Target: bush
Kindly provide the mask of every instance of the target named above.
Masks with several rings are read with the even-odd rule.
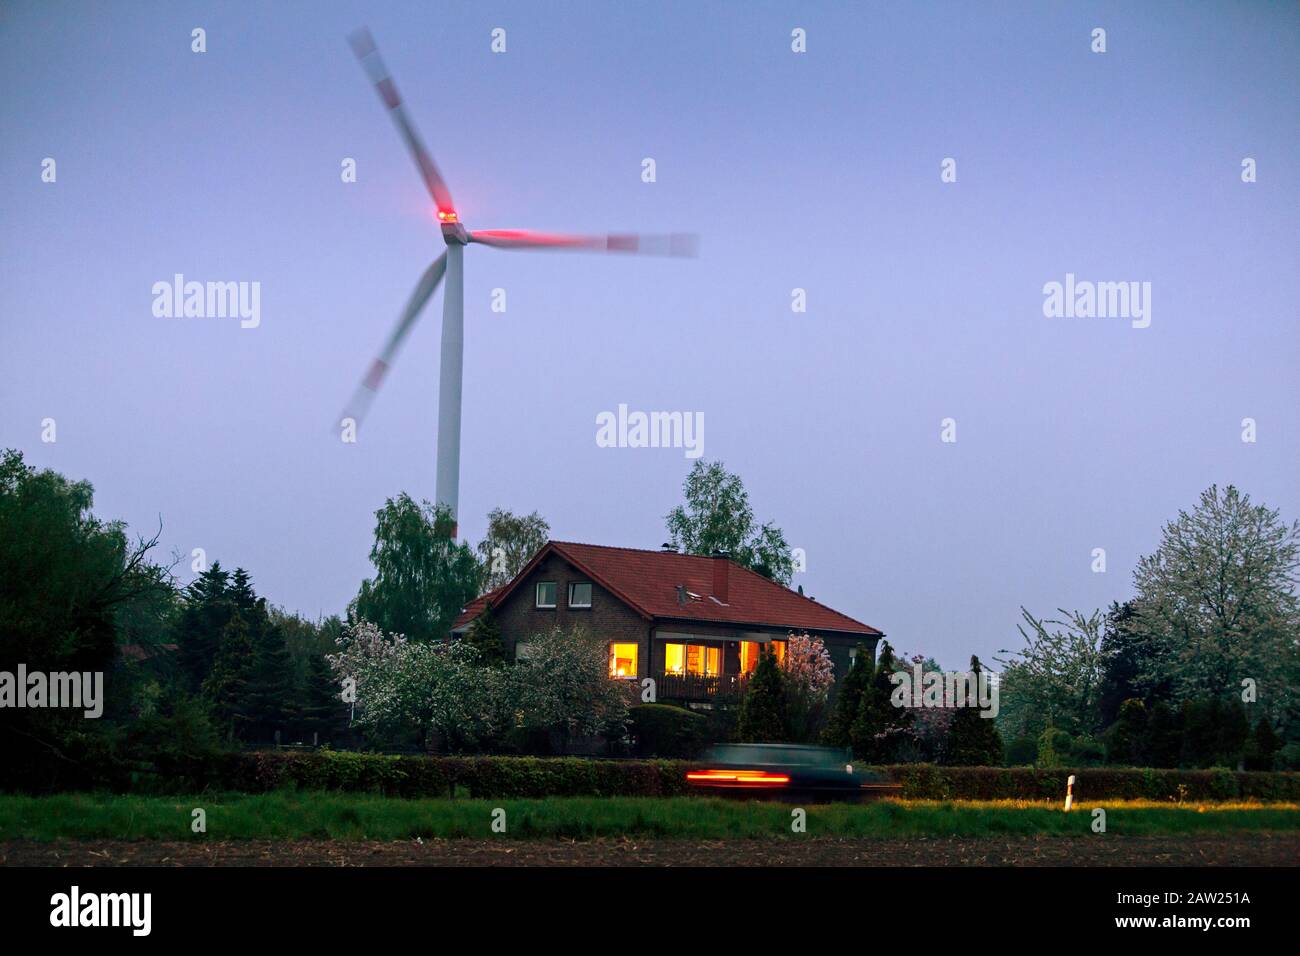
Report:
[[[634,741],[634,753],[639,756],[654,756],[680,758],[695,757],[703,748],[707,734],[706,720],[695,713],[680,707],[662,704],[641,704],[630,708],[630,733]]]

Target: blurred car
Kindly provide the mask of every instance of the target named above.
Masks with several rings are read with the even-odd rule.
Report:
[[[741,743],[715,746],[708,751],[697,766],[686,773],[686,782],[693,790],[728,795],[743,795],[755,798],[782,799],[814,797],[830,800],[854,800],[900,794],[902,785],[890,782],[883,774],[855,770],[850,751],[827,747],[786,744],[757,744]]]

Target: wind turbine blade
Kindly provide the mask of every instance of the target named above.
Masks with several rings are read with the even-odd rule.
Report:
[[[400,95],[379,53],[369,30],[363,27],[353,32],[349,37],[350,46],[372,81],[418,166],[426,186],[440,213],[455,213],[454,205],[451,194],[432,157],[408,118]]]
[[[383,381],[399,350],[421,311],[437,288],[445,273],[447,264],[447,253],[443,252],[423,273],[396,325],[378,356],[372,362],[365,376],[355,392],[345,411],[345,417],[351,417],[359,424]]]
[[[545,233],[522,230],[479,230],[469,234],[469,241],[500,248],[587,251],[683,257],[695,257],[698,246],[698,236],[690,233],[678,233],[663,235],[619,234],[597,235],[580,235]]]

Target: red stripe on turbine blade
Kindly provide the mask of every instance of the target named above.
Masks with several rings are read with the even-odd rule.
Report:
[[[388,365],[381,359],[375,359],[367,373],[363,383],[368,388],[372,391],[377,391],[388,369]]]
[[[401,98],[391,78],[385,77],[377,82],[377,87],[382,98],[386,106],[390,109],[394,109],[401,105]]]
[[[609,251],[632,252],[638,251],[639,245],[639,237],[636,235],[612,235],[607,236],[606,247]]]

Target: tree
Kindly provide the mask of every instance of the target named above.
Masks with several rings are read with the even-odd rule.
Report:
[[[1235,696],[1247,677],[1257,684],[1260,704],[1274,719],[1281,719],[1295,708],[1300,677],[1300,610],[1296,594],[1296,574],[1300,564],[1300,522],[1285,524],[1276,510],[1254,505],[1232,485],[1221,492],[1214,485],[1201,494],[1199,504],[1191,513],[1182,512],[1164,528],[1158,550],[1141,559],[1134,574],[1135,590],[1133,632],[1153,649],[1140,678],[1148,684],[1169,678],[1175,700]]]
[[[1270,771],[1274,769],[1275,757],[1281,746],[1280,740],[1266,717],[1261,717],[1245,747],[1245,769],[1257,771]]]
[[[674,507],[667,516],[667,527],[672,543],[689,554],[710,556],[719,551],[726,552],[734,561],[788,587],[794,571],[792,552],[781,530],[769,522],[756,529],[753,512],[741,479],[727,472],[722,462],[708,463],[701,459],[696,461],[683,486],[685,504]]]
[[[1193,768],[1222,767],[1239,769],[1251,729],[1242,704],[1238,701],[1227,701],[1217,697],[1184,700],[1182,707],[1182,724],[1180,765]]]
[[[330,743],[336,734],[342,731],[346,723],[346,705],[341,701],[340,687],[332,672],[325,654],[316,654],[308,659],[305,675],[297,695],[301,703],[298,715],[300,732],[304,740],[316,739],[321,743]]]
[[[1146,763],[1150,766],[1160,768],[1178,767],[1182,743],[1182,726],[1180,714],[1164,700],[1158,700],[1150,709],[1147,725],[1146,748]]]
[[[947,745],[950,727],[955,711],[955,686],[945,681],[942,688],[941,706],[925,706],[923,698],[923,688],[926,675],[933,674],[943,675],[943,669],[935,659],[922,654],[902,655],[902,659],[911,664],[913,669],[920,665],[922,677],[922,687],[913,687],[911,736],[915,746],[901,748],[899,755],[901,761],[941,762],[944,750]]]
[[[228,737],[243,739],[250,729],[251,717],[248,707],[248,692],[254,649],[249,625],[237,611],[231,616],[221,635],[212,669],[202,684],[203,695],[210,707],[216,722]]]
[[[488,513],[488,530],[477,548],[484,591],[495,590],[512,580],[527,563],[549,540],[550,526],[536,510],[527,516],[518,516],[499,507]]]
[[[223,632],[235,610],[235,603],[230,592],[230,575],[221,566],[219,561],[215,561],[183,590],[181,608],[175,628],[179,667],[189,688],[196,692],[212,670]]]
[[[520,728],[543,732],[552,737],[561,749],[572,737],[622,737],[629,717],[628,705],[635,688],[635,683],[610,679],[608,642],[581,626],[567,628],[555,627],[527,639],[528,653],[526,658],[503,670],[509,677],[510,709],[518,713]]]
[[[370,559],[377,572],[374,579],[366,579],[348,610],[352,616],[372,622],[384,631],[402,634],[414,641],[441,640],[448,635],[454,619],[479,590],[479,567],[472,551],[466,544],[457,544],[452,536],[455,523],[447,506],[434,506],[427,501],[418,504],[405,492],[376,512],[377,524]]]
[[[874,660],[871,650],[864,644],[858,644],[850,669],[836,689],[831,713],[822,734],[822,743],[828,746],[847,748],[852,745],[851,730],[860,708],[863,696],[867,691],[874,673]]]
[[[748,742],[782,742],[788,739],[788,723],[783,673],[773,653],[762,650],[754,671],[747,683],[740,705],[737,729],[738,739]]]
[[[164,601],[171,584],[169,572],[148,559],[157,538],[129,541],[123,523],[102,520],[92,515],[93,490],[89,482],[72,482],[56,472],[27,466],[20,451],[8,450],[0,457],[0,671],[13,673],[20,662],[33,672],[104,672],[104,694],[113,702],[117,675],[113,667],[121,622],[130,606]],[[10,785],[33,789],[86,781],[88,751],[102,744],[104,723],[84,720],[81,711],[68,708],[7,708],[0,709],[0,790]]]
[[[993,719],[983,716],[983,712],[968,701],[965,706],[957,707],[950,725],[948,740],[944,750],[944,763],[954,766],[1001,766],[1004,758],[1003,744]],[[981,665],[977,657],[971,656],[971,672],[977,682],[982,671]]]
[[[783,665],[788,723],[790,736],[793,741],[803,743],[814,742],[819,731],[830,689],[834,686],[834,669],[832,660],[821,638],[792,632],[787,635],[787,649]]]
[[[871,678],[861,697],[858,710],[850,730],[850,739],[855,755],[872,763],[892,763],[897,761],[901,753],[914,747],[915,741],[913,730],[914,716],[912,709],[895,702],[893,675],[901,669],[888,641],[883,641]]]
[[[1101,645],[1101,685],[1099,691],[1099,727],[1109,727],[1117,720],[1125,703],[1130,700],[1137,700],[1147,705],[1172,698],[1168,676],[1152,677],[1156,672],[1156,656],[1150,640],[1134,628],[1137,612],[1132,601],[1123,604],[1113,603],[1106,615]]]
[[[253,633],[253,656],[248,680],[246,709],[248,713],[253,740],[271,741],[277,731],[286,732],[298,716],[300,702],[295,695],[297,684],[294,678],[292,663],[282,631],[266,618],[264,599],[261,603],[261,619]]]
[[[501,631],[492,604],[488,601],[481,612],[473,619],[465,632],[463,640],[477,649],[480,659],[486,664],[495,664],[504,661],[505,653]]]
[[[1099,609],[1088,615],[1058,609],[1063,618],[1040,620],[1021,607],[1025,624],[1017,626],[1027,646],[1008,658],[994,658],[1004,666],[1000,682],[1001,707],[999,719],[1012,736],[1039,736],[1049,725],[1073,734],[1091,734],[1098,729],[1099,710],[1098,705],[1102,676],[1101,637],[1102,616]]]
[[[1105,733],[1107,763],[1134,766],[1149,766],[1148,725],[1148,715],[1145,703],[1138,698],[1129,698],[1121,706],[1117,717]]]

